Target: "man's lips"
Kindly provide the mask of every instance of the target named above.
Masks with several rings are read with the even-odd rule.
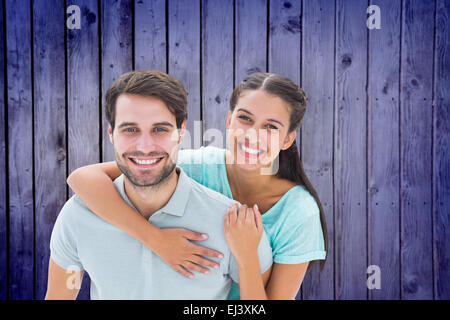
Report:
[[[157,157],[128,157],[129,160],[134,164],[139,167],[151,167],[156,165],[165,157],[163,156],[159,156]]]

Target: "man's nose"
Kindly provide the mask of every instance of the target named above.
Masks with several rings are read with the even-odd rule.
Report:
[[[139,151],[146,154],[150,152],[155,150],[155,144],[152,138],[149,134],[142,134],[138,139],[136,147],[137,151]]]

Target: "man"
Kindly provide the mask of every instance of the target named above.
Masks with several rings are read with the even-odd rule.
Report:
[[[133,71],[120,76],[107,91],[106,98],[106,115],[110,125],[108,132],[113,145],[117,164],[123,174],[114,181],[115,186],[125,201],[154,225],[161,228],[184,228],[208,233],[209,237],[203,243],[208,247],[223,253],[219,269],[211,269],[209,274],[200,273],[193,279],[187,278],[174,270],[154,253],[129,235],[98,217],[75,195],[69,199],[61,211],[54,226],[50,244],[49,281],[46,299],[75,299],[80,287],[73,284],[73,270],[87,271],[91,279],[91,299],[226,299],[232,280],[238,282],[238,267],[226,243],[223,227],[224,213],[236,202],[195,182],[175,165],[179,146],[185,132],[187,95],[181,82],[162,72],[156,71]],[[272,254],[267,237],[264,233],[258,248],[261,268],[266,280],[272,261]]]

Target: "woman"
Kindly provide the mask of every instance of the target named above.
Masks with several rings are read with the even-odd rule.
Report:
[[[177,164],[193,179],[204,185],[253,208],[256,219],[247,220],[244,227],[236,208],[231,208],[225,216],[224,226],[227,242],[239,265],[246,267],[239,269],[241,292],[235,283],[230,290],[229,299],[293,299],[299,290],[310,261],[321,260],[321,270],[325,262],[327,250],[327,235],[324,213],[318,196],[304,172],[295,141],[296,131],[301,125],[306,109],[305,93],[294,82],[282,76],[268,73],[255,73],[247,77],[234,89],[230,101],[231,108],[226,121],[228,150],[211,147],[180,151]],[[112,180],[121,174],[114,161],[79,168],[69,176],[68,183],[73,190],[96,214],[139,240],[176,270],[186,276],[194,276],[187,269],[198,272],[208,272],[207,266],[215,267],[217,263],[202,256],[219,257],[220,253],[194,244],[188,240],[203,241],[202,235],[182,229],[158,229],[129,207],[116,191]],[[265,289],[259,268],[255,245],[261,236],[260,232],[248,232],[257,229],[261,220],[273,248],[274,262],[271,275]]]

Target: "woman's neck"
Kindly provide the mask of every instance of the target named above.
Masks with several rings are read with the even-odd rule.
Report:
[[[226,161],[226,167],[227,175],[230,186],[233,193],[233,198],[237,200],[244,198],[245,200],[250,195],[259,194],[257,195],[262,195],[270,193],[269,189],[272,182],[278,178],[273,175],[265,175],[261,174],[260,170],[247,170],[240,168],[229,161]],[[231,156],[227,151],[226,155],[226,159],[229,160]]]

